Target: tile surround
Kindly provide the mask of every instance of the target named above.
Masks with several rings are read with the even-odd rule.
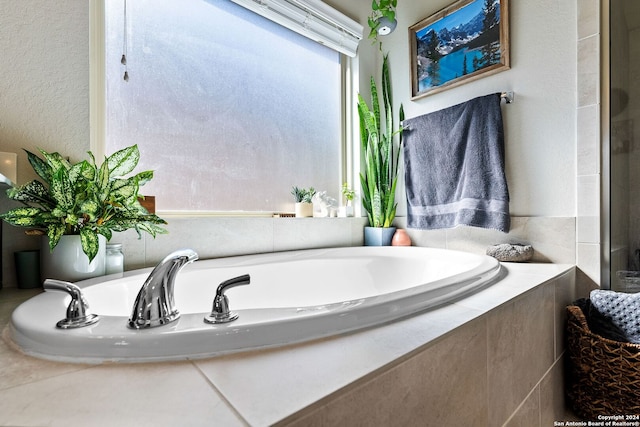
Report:
[[[192,248],[198,253],[201,259],[311,248],[351,246],[358,246],[363,244],[363,228],[367,223],[367,218],[271,218],[249,217],[215,217],[169,217],[168,234],[158,235],[155,239],[145,233],[140,238],[134,230],[114,234],[112,241],[122,243],[125,257],[125,270],[152,267],[172,251],[183,248]],[[493,230],[470,227],[460,227],[448,230],[407,230],[414,245],[458,250],[475,253],[484,254],[488,246],[498,243],[525,243],[534,245],[534,262],[575,263],[575,217],[512,217],[511,231],[507,234]],[[14,248],[3,248],[4,287],[15,287],[15,277],[12,250],[39,248],[39,241],[37,237],[26,236],[17,228],[11,226],[5,234],[12,242],[18,242]],[[394,224],[402,228],[406,227],[406,217],[397,217]]]
[[[601,0],[576,0],[577,12],[577,71],[576,94],[577,114],[576,133],[577,137],[576,164],[577,199],[576,262],[578,267],[586,272],[585,278],[595,284],[601,284],[601,268],[600,253],[602,249],[600,228],[601,220],[600,202],[601,194],[601,139],[600,135],[601,129],[601,101],[600,97],[601,83],[601,37],[600,30]]]
[[[527,292],[457,329],[456,333],[444,336],[438,341],[415,351],[407,359],[382,368],[379,375],[358,381],[350,386],[277,425],[292,427],[331,425],[414,425],[437,426],[462,425],[485,426],[546,426],[566,418],[562,374],[562,354],[555,355],[554,329],[558,329],[553,312],[565,309],[560,303],[574,290],[575,273],[569,272]],[[449,364],[443,360],[456,361]]]

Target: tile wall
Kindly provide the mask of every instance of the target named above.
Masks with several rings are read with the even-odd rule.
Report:
[[[472,321],[434,343],[429,344],[393,364],[369,375],[303,410],[282,422],[283,426],[356,425],[437,425],[512,426],[525,425],[529,427],[548,426],[565,418],[563,385],[564,307],[576,297],[576,270],[571,271],[525,293],[519,297]],[[451,406],[461,409],[452,413]]]
[[[159,235],[154,239],[145,233],[140,240],[134,230],[114,235],[112,242],[123,243],[126,270],[151,267],[172,251],[183,248],[193,248],[202,259],[258,253],[312,248],[354,246],[363,245],[363,228],[367,223],[367,218],[296,218],[222,217],[167,217],[169,234]],[[496,231],[470,227],[460,227],[455,229],[430,231],[408,230],[414,245],[458,250],[483,254],[489,245],[501,243],[525,243],[533,245],[535,252],[534,261],[570,264],[575,264],[575,217],[513,217],[511,230],[509,234]],[[2,261],[4,266],[4,287],[16,287],[16,282],[13,261],[13,250],[39,249],[39,237],[25,236],[21,229],[4,225],[4,240]],[[398,217],[395,224],[403,229],[406,224],[406,218]]]
[[[602,243],[601,238],[601,204],[601,160],[600,143],[601,139],[600,116],[601,112],[600,83],[601,79],[600,58],[601,35],[600,30],[600,0],[576,0],[578,16],[577,31],[578,44],[577,73],[577,157],[576,161],[577,187],[576,263],[586,279],[600,285]]]

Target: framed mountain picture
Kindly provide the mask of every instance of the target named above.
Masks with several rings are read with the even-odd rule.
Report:
[[[411,79],[413,100],[501,71],[509,69],[509,25],[508,0],[460,0],[431,16],[420,21],[409,28],[411,55]]]

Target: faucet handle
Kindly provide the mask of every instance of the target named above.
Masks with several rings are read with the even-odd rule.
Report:
[[[230,322],[238,318],[238,314],[229,310],[229,304],[227,296],[224,294],[227,289],[237,286],[250,284],[250,275],[246,274],[225,281],[219,284],[213,303],[212,311],[210,315],[204,317],[204,322],[216,324]]]
[[[67,292],[71,297],[71,301],[67,307],[66,318],[57,322],[56,327],[63,329],[69,329],[82,327],[91,325],[99,321],[99,316],[95,314],[90,314],[88,311],[89,306],[80,288],[76,285],[69,282],[51,279],[46,279],[43,285],[44,289],[57,290]]]

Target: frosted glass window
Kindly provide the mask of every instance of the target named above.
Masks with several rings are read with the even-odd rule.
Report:
[[[292,211],[291,186],[310,187],[327,191],[337,199],[340,183],[341,111],[341,79],[340,54],[226,0],[136,0],[127,2],[127,32],[124,28],[123,2],[106,1],[107,131],[105,153],[138,143],[141,153],[140,170],[155,170],[155,178],[142,188],[144,194],[155,195],[157,210],[169,211]],[[119,60],[126,50],[126,66]],[[123,78],[126,69],[129,81]]]

